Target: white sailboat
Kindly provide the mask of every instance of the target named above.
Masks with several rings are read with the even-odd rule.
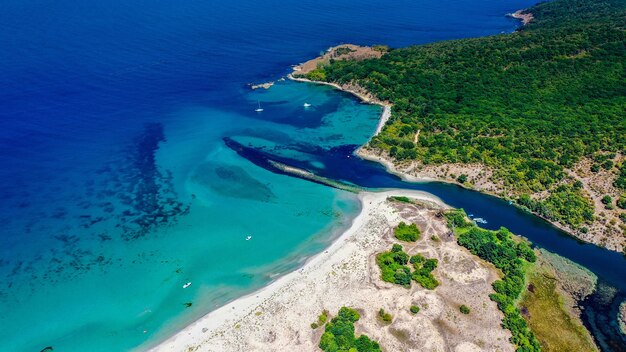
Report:
[[[189,285],[190,287],[192,283],[191,282],[187,282],[187,283],[183,285],[183,287],[184,289],[189,287]]]
[[[304,103],[303,107],[304,105],[304,109],[305,108],[311,107],[312,105],[308,103]]]
[[[258,108],[254,110],[257,112],[261,112],[265,109],[261,108],[260,101],[258,101]]]
[[[250,241],[248,240],[252,239],[252,236],[250,235],[246,237],[246,241]]]

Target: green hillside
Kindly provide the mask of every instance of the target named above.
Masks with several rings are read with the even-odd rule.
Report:
[[[593,203],[585,197],[580,184],[564,181],[566,168],[570,168],[582,158],[609,159],[626,149],[626,1],[558,0],[537,5],[527,10],[535,17],[528,25],[511,34],[450,41],[392,50],[381,58],[361,61],[334,61],[310,73],[332,82],[357,84],[384,100],[393,103],[393,114],[383,131],[371,141],[370,147],[385,150],[396,160],[418,159],[425,164],[482,163],[496,170],[493,177],[519,198],[518,203],[544,216],[575,228],[582,228],[593,221]],[[549,198],[537,201],[526,195],[549,190]],[[416,132],[420,130],[418,143],[413,143]],[[620,165],[602,165],[612,168]]]

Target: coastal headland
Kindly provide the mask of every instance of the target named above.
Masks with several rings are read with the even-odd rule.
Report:
[[[503,111],[501,106],[492,108],[484,89],[477,91],[466,83],[473,74],[478,79],[490,75],[484,85],[509,85],[511,81],[528,79],[522,74],[510,73],[509,67],[517,65],[537,65],[541,71],[546,60],[525,59],[520,61],[494,60],[504,68],[492,72],[483,63],[472,66],[478,58],[446,70],[433,63],[469,60],[457,52],[469,45],[479,50],[478,41],[460,41],[392,50],[378,46],[370,48],[346,44],[330,48],[322,55],[296,67],[289,77],[294,80],[329,85],[358,97],[364,102],[383,106],[384,112],[372,140],[357,151],[359,157],[382,163],[389,171],[408,180],[447,182],[509,200],[514,204],[541,217],[579,239],[616,251],[624,251],[626,246],[626,158],[620,147],[620,138],[611,138],[605,147],[592,142],[585,152],[582,140],[592,133],[580,133],[581,127],[566,137],[554,133],[561,127],[538,127],[537,134],[547,134],[551,147],[543,147],[541,152],[531,152],[541,146],[529,146],[535,142],[524,140],[513,142],[520,134],[513,130],[519,115],[527,116],[521,121],[530,121],[540,116],[532,106],[506,98],[507,104],[516,104],[518,111]],[[544,37],[541,31],[546,26],[546,36],[555,36],[551,26],[575,26],[577,13],[585,9],[606,17],[607,30],[613,29],[610,15],[587,1],[580,1],[563,13],[550,11],[562,10],[562,1],[517,11],[509,16],[523,21],[521,30],[514,33],[480,39],[483,46],[511,46],[510,40],[520,41],[535,40],[540,44]],[[511,114],[499,129],[488,124],[483,128],[476,127],[494,116]],[[417,67],[415,73],[405,75],[403,83],[382,72],[398,70],[405,72],[410,67]],[[623,120],[615,125],[605,124],[597,136],[619,134]],[[591,114],[576,111],[568,124],[577,125]],[[588,51],[580,51],[575,55],[567,56],[568,60],[581,59],[580,65],[587,65]],[[578,75],[568,73],[554,81],[557,87],[563,79],[577,80]],[[554,109],[571,109],[558,96],[554,103]],[[478,110],[486,116],[470,121],[471,109]],[[551,59],[557,64],[565,65],[558,55]],[[511,55],[524,55],[513,46]],[[559,148],[563,149],[560,157],[554,158]],[[426,86],[417,85],[413,80],[421,80]],[[441,95],[458,95],[454,100]],[[596,70],[590,63],[585,69]],[[523,88],[519,96],[529,93]],[[459,126],[445,124],[448,120]],[[532,11],[541,13],[538,19]],[[617,99],[609,104],[620,104]],[[517,142],[527,147],[516,147]],[[477,99],[469,104],[463,101]],[[573,143],[576,150],[569,151]],[[475,51],[466,50],[468,55]]]

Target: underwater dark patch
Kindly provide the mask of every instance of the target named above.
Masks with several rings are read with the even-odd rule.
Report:
[[[197,167],[191,179],[197,184],[210,189],[219,194],[230,197],[254,200],[266,202],[274,200],[276,197],[269,186],[257,180],[242,168],[237,166],[223,165],[215,165],[208,162]]]

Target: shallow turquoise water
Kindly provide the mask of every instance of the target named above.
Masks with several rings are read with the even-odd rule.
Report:
[[[254,107],[257,98],[262,98],[266,106],[263,114],[271,115],[274,110],[281,110],[283,114],[304,114],[304,119],[319,120],[320,128],[305,128],[281,125],[232,113],[196,106],[185,107],[171,113],[163,129],[168,141],[161,144],[156,154],[156,164],[172,173],[172,190],[188,210],[176,223],[153,229],[147,237],[127,241],[116,236],[106,219],[98,224],[111,239],[94,238],[90,241],[66,239],[61,253],[38,254],[39,258],[21,258],[45,274],[38,265],[57,260],[67,261],[60,256],[80,257],[77,271],[63,277],[63,271],[56,273],[57,280],[47,281],[16,276],[12,290],[6,292],[1,310],[3,322],[13,322],[0,331],[0,336],[11,350],[42,348],[41,341],[51,341],[56,350],[78,350],[87,345],[90,351],[124,350],[147,339],[160,339],[225,302],[264,285],[277,275],[299,266],[305,258],[323,248],[332,238],[328,233],[337,233],[346,227],[360,208],[354,195],[286,176],[277,175],[256,166],[223,145],[221,137],[229,136],[241,142],[252,141],[257,145],[307,144],[327,147],[363,143],[374,130],[381,108],[361,104],[348,96],[334,93],[331,89],[284,81],[270,90],[249,93],[250,106]],[[305,100],[315,105],[305,112],[302,105]],[[315,110],[331,105],[328,113]],[[93,253],[102,258],[85,261]],[[187,290],[181,287],[189,280],[193,283]],[[231,118],[239,121],[241,125],[233,126]],[[295,156],[294,152],[284,149],[286,155]],[[47,324],[32,324],[45,320]],[[87,265],[94,268],[82,270]]]

